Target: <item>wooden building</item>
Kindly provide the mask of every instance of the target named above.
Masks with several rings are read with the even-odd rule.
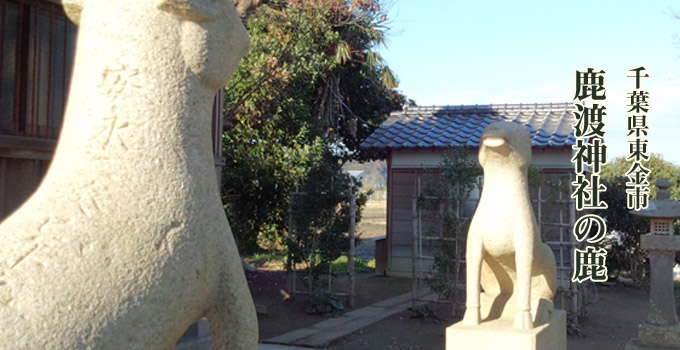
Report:
[[[73,64],[77,27],[67,19],[59,2],[55,1],[21,0],[3,0],[0,4],[0,55],[2,62],[0,73],[2,84],[0,91],[0,220],[16,209],[37,187],[46,171],[54,151],[64,112]]]
[[[386,242],[382,242],[386,250],[380,254],[386,256],[387,261],[376,262],[376,266],[386,266],[386,274],[412,276],[414,263],[414,238],[420,234],[417,227],[428,226],[426,222],[416,223],[415,199],[422,194],[422,187],[429,174],[436,173],[444,151],[450,147],[470,147],[469,156],[476,159],[481,135],[484,128],[492,122],[500,120],[522,124],[529,131],[532,141],[532,164],[542,169],[544,179],[549,184],[561,183],[567,186],[556,193],[548,184],[530,190],[543,238],[553,248],[558,266],[558,278],[567,283],[571,269],[571,253],[574,245],[571,230],[574,220],[574,212],[567,183],[573,175],[572,147],[575,143],[572,126],[574,120],[572,103],[548,104],[483,105],[432,107],[410,107],[394,113],[360,146],[364,149],[386,151],[388,166],[387,191],[387,223]],[[477,191],[471,195],[472,209],[479,196]],[[428,269],[431,261],[425,264]]]

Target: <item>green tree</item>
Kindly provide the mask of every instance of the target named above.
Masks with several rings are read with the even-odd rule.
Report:
[[[226,89],[225,114],[229,131],[225,133],[224,153],[228,160],[223,172],[223,197],[227,214],[240,247],[247,254],[263,247],[272,247],[279,243],[288,223],[289,193],[305,186],[311,170],[323,164],[327,169],[337,169],[347,160],[379,158],[381,154],[368,154],[357,147],[394,110],[399,110],[405,98],[394,88],[396,84],[393,74],[374,50],[385,41],[386,19],[377,0],[357,0],[353,1],[325,0],[296,1],[273,0],[257,9],[248,20],[247,26],[252,42],[250,52],[242,61]]]
[[[597,213],[607,221],[607,228],[610,233],[617,232],[616,237],[607,243],[608,255],[608,263],[610,270],[618,270],[629,271],[634,278],[641,278],[642,270],[645,265],[646,254],[640,247],[639,243],[641,234],[650,233],[649,222],[631,215],[627,205],[626,183],[628,179],[625,175],[633,163],[632,161],[626,161],[624,157],[619,157],[612,160],[602,168],[601,175],[603,182],[608,190],[602,194],[602,200],[608,204],[608,208]],[[680,200],[680,168],[674,164],[663,160],[662,156],[658,154],[652,154],[649,160],[642,163],[650,172],[648,179],[650,186],[650,200],[656,198],[657,189],[655,185],[656,181],[661,178],[667,178],[671,183],[671,199]]]
[[[652,154],[648,161],[643,161],[642,165],[651,171],[648,178],[650,185],[650,199],[656,198],[656,189],[655,184],[658,179],[662,178],[666,178],[671,182],[672,186],[670,189],[672,199],[680,199],[680,167],[670,162],[664,161],[662,154]],[[626,174],[634,162],[626,159],[622,156],[609,161],[601,170],[601,178],[608,181],[611,181],[616,178],[621,178],[626,179]]]
[[[356,193],[360,183],[352,183],[349,175],[340,171],[340,166],[330,166],[323,155],[319,155],[309,171],[306,181],[299,191],[291,197],[292,216],[290,220],[293,236],[287,243],[288,248],[295,263],[306,262],[309,268],[306,274],[308,288],[310,293],[314,293],[318,283],[318,277],[329,272],[329,265],[349,249],[349,240],[346,234],[349,230],[350,218],[350,186],[354,187],[352,191]],[[365,204],[367,197],[365,193],[361,193],[356,196],[356,218],[360,219],[361,207]]]
[[[473,191],[480,188],[479,177],[483,175],[483,171],[477,160],[469,156],[469,149],[461,147],[448,149],[444,154],[439,165],[439,172],[428,176],[425,182],[422,195],[418,199],[418,208],[426,220],[433,220],[435,224],[426,232],[421,232],[422,236],[441,237],[438,241],[439,248],[434,257],[434,262],[431,270],[425,281],[428,287],[441,296],[450,300],[454,303],[454,312],[456,305],[460,306],[463,299],[459,294],[461,278],[465,274],[462,270],[462,260],[464,256],[468,230],[471,218],[471,213],[465,213],[465,205]]]

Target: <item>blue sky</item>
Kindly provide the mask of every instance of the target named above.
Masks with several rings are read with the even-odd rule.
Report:
[[[390,33],[387,47],[379,50],[397,76],[400,90],[421,105],[438,105],[572,102],[575,86],[575,71],[590,67],[605,70],[606,104],[608,112],[605,141],[609,149],[609,159],[627,154],[626,131],[626,94],[635,88],[634,79],[626,77],[628,69],[645,66],[650,77],[642,81],[642,88],[650,92],[650,109],[648,115],[650,152],[663,154],[664,159],[680,165],[680,21],[673,16],[680,13],[680,3],[673,1],[511,1],[393,0],[388,13]]]

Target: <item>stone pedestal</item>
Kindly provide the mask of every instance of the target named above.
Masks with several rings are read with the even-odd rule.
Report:
[[[643,235],[641,238],[641,247],[647,250],[650,261],[650,275],[651,279],[650,292],[650,311],[647,322],[654,325],[675,325],[679,322],[675,311],[674,286],[672,269],[674,264],[675,251],[680,251],[680,236],[656,235]]]
[[[515,329],[512,323],[504,320],[496,320],[484,322],[477,326],[466,326],[459,322],[447,328],[446,333],[446,350],[489,349],[522,350],[566,350],[566,312],[562,310],[554,310],[550,317],[548,322],[532,329],[524,330]]]
[[[638,332],[638,339],[639,343],[648,345],[676,349],[680,349],[680,324],[676,324],[671,326],[663,326],[647,324],[640,324]]]
[[[625,350],[667,350],[680,349],[680,323],[672,326],[661,326],[644,323],[639,325],[638,334],[639,339],[632,339],[626,346]]]

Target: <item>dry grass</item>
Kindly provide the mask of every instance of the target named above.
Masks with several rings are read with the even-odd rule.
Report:
[[[361,239],[368,239],[383,236],[386,234],[386,201],[370,201],[363,210],[362,214],[362,218],[357,227]]]

